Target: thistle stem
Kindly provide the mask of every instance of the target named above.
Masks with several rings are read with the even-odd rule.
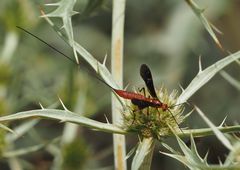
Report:
[[[112,39],[111,62],[112,74],[121,89],[123,86],[123,52],[124,28],[125,6],[125,0],[114,0],[113,3],[112,29]],[[115,134],[113,135],[114,151],[114,161],[115,167],[114,169],[122,170],[126,169],[126,164],[125,157],[126,153],[125,146],[125,138],[123,135]],[[122,116],[120,112],[120,110],[121,106],[119,102],[113,94],[112,97],[112,119],[114,124],[122,124]]]

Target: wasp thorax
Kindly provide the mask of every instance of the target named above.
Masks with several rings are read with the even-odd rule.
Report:
[[[124,108],[123,114],[124,122],[124,126],[127,130],[138,133],[140,136],[147,137],[153,137],[158,139],[162,136],[166,136],[172,133],[170,127],[174,130],[180,132],[179,124],[181,124],[183,120],[182,113],[184,109],[182,105],[174,106],[177,101],[177,91],[175,90],[169,95],[167,90],[163,86],[161,89],[156,91],[158,99],[161,104],[153,104],[142,101],[142,105],[136,105],[135,103],[131,103]],[[145,92],[145,97],[151,98],[149,93]],[[142,95],[143,93],[138,92]]]

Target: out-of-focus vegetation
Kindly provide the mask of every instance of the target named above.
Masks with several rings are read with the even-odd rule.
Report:
[[[103,122],[105,118],[104,113],[110,121],[110,89],[90,75],[83,69],[91,69],[85,62],[80,60],[83,70],[78,72],[70,62],[45,45],[15,27],[18,26],[24,27],[62,51],[73,57],[70,47],[64,43],[45,21],[40,16],[39,5],[46,11],[51,11],[51,7],[43,6],[43,2],[26,0],[22,1],[2,0],[0,4],[0,29],[1,35],[0,42],[0,116],[20,111],[40,108],[39,102],[44,107],[56,108],[60,106],[58,96],[62,99],[68,109],[83,113]],[[127,1],[126,8],[124,55],[124,75],[125,85],[129,84],[128,90],[144,86],[139,74],[139,66],[144,62],[151,67],[156,86],[166,85],[169,89],[179,88],[179,83],[184,89],[198,72],[198,58],[201,54],[203,67],[207,67],[228,54],[219,49],[204,28],[185,1],[173,0],[154,0],[144,1],[133,0]],[[79,0],[74,10],[80,13],[73,17],[75,40],[94,55],[99,61],[103,61],[106,54],[110,56],[111,36],[111,0],[93,1]],[[203,110],[207,110],[209,118],[216,124],[220,124],[224,117],[228,114],[227,124],[233,124],[240,119],[239,112],[239,103],[240,99],[239,90],[233,86],[226,80],[219,75],[213,79],[190,99],[189,103],[197,103]],[[218,36],[223,47],[230,52],[234,52],[240,48],[240,32],[239,9],[240,5],[239,1],[218,0],[206,1],[196,1],[202,8],[206,9],[204,13],[210,22],[225,34]],[[112,136],[108,134],[90,131],[79,127],[79,142],[72,142],[76,150],[83,150],[81,155],[75,154],[73,146],[66,146],[69,152],[63,151],[64,155],[74,154],[78,157],[83,156],[87,167],[111,167],[113,163],[111,148],[112,148]],[[15,148],[15,149],[51,140],[61,135],[63,131],[62,124],[47,120],[42,120],[23,137],[19,138],[14,145],[5,144],[0,138],[0,149]],[[224,159],[225,151],[213,136],[200,140],[199,144],[200,152],[205,153],[210,147],[209,162],[216,163],[219,158]],[[28,160],[28,167],[35,169],[47,169],[54,160],[50,154],[44,149],[27,156],[20,157],[21,161]],[[180,165],[156,152],[158,156],[153,159],[153,169],[157,169],[161,165],[162,169],[179,169]],[[239,65],[234,63],[224,70],[239,81]],[[193,112],[186,125],[193,128],[204,125]],[[7,169],[7,158],[2,157],[0,164],[1,169]],[[128,147],[130,148],[137,139],[133,137],[128,137]],[[11,123],[10,128],[18,127],[19,123]],[[73,159],[63,165],[75,164]],[[45,149],[54,153],[54,147]],[[0,131],[0,137],[6,135]],[[108,66],[110,61],[106,60]]]

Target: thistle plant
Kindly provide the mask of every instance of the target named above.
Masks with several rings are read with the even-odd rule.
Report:
[[[149,107],[142,109],[140,109],[130,102],[128,106],[124,106],[124,110],[122,112],[124,122],[123,125],[127,131],[136,133],[140,136],[144,138],[150,138],[150,137],[154,138],[158,140],[161,140],[161,136],[166,136],[172,133],[171,129],[168,127],[172,127],[176,133],[181,133],[182,131],[179,126],[183,121],[184,117],[182,114],[184,109],[183,105],[175,105],[177,101],[177,92],[175,89],[170,95],[168,92],[166,88],[162,87],[161,89],[157,91],[158,97],[159,95],[159,100],[170,107],[166,110],[164,110],[160,108],[153,107]],[[150,96],[149,92],[148,94],[147,92],[146,96]]]
[[[181,126],[191,113],[184,113],[184,105],[197,91],[211,80],[214,76],[231,63],[238,61],[240,57],[240,51],[230,54],[202,70],[201,57],[199,57],[199,72],[192,80],[188,86],[180,92],[173,90],[170,94],[165,86],[155,89],[158,100],[162,102],[165,107],[156,107],[150,106],[141,108],[129,100],[120,97],[116,94],[114,94],[119,101],[121,108],[116,105],[114,107],[113,115],[117,112],[121,113],[117,117],[113,124],[107,119],[107,123],[100,122],[87,117],[83,114],[76,113],[69,110],[61,99],[59,99],[63,109],[52,109],[46,108],[40,104],[41,109],[20,112],[0,117],[0,122],[2,122],[32,118],[42,118],[53,119],[65,124],[67,128],[69,122],[78,125],[84,126],[91,129],[113,134],[122,135],[115,138],[116,142],[114,149],[115,155],[115,169],[126,169],[126,158],[132,154],[125,155],[125,148],[124,137],[128,134],[133,134],[139,137],[139,141],[136,145],[132,163],[131,164],[131,169],[150,169],[155,144],[158,142],[170,151],[168,153],[160,151],[163,154],[171,157],[181,162],[190,169],[240,169],[238,157],[239,145],[239,138],[225,134],[240,131],[240,125],[230,126],[223,126],[224,122],[216,128],[197,106],[194,107],[202,118],[208,124],[209,128],[205,128],[193,129],[189,127],[183,127]],[[73,30],[72,21],[72,17],[78,13],[73,10],[76,0],[62,0],[54,4],[46,4],[49,6],[57,6],[53,12],[47,13],[41,10],[42,16],[56,32],[68,45],[72,47],[75,60],[79,63],[78,58],[80,57],[85,60],[100,77],[112,88],[121,90],[121,81],[122,77],[118,79],[118,83],[114,81],[114,78],[105,65],[107,58],[106,56],[102,64],[94,56],[75,40]],[[201,158],[198,153],[193,138],[196,137],[204,137],[209,135],[214,135],[229,149],[230,153],[225,162],[218,165],[211,165],[207,163],[206,158]],[[3,151],[3,156],[9,158],[13,158],[46,148],[54,155],[54,161],[52,169],[59,169],[67,165],[63,163],[64,156],[58,155],[62,151],[53,144],[60,139],[56,139],[50,142],[44,142],[38,145],[20,150],[14,150],[10,147]],[[210,24],[198,6],[191,0],[186,1],[219,47],[222,47],[213,30],[214,27]],[[15,139],[24,134],[30,129],[36,125],[37,121],[33,120],[13,130],[3,125],[0,125],[5,129],[12,132],[6,139],[10,145]],[[164,142],[167,137],[175,137],[183,153],[183,155]],[[75,143],[77,140],[67,141],[66,136],[61,142],[65,144],[64,148],[70,148],[72,152],[74,149],[65,145],[68,143],[74,143],[81,149],[81,142]],[[62,27],[57,27],[51,19],[58,17],[62,22]],[[186,145],[181,138],[186,137],[191,138],[191,149]],[[151,94],[147,91],[136,91],[135,93],[151,98]],[[115,58],[118,54],[112,53],[112,60],[117,60],[122,68],[122,59],[118,60]],[[77,127],[71,127],[67,132],[71,133]],[[118,52],[122,53],[122,48],[123,44],[120,44],[121,49],[114,49]],[[125,11],[123,4],[121,11]],[[117,39],[123,43],[123,39]],[[124,25],[120,25],[122,30]],[[116,32],[112,34],[118,34],[118,30]],[[123,37],[123,29],[121,33]],[[124,18],[123,15],[119,16]],[[120,79],[120,85],[118,84]]]

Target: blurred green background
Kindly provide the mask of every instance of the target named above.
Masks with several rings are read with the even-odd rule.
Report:
[[[40,37],[65,53],[73,57],[70,47],[64,43],[40,15],[39,7],[43,8],[46,13],[52,11],[55,7],[47,7],[43,5],[52,1],[36,1],[25,0],[21,1],[1,0],[0,6],[0,114],[4,115],[26,110],[40,108],[39,102],[45,107],[60,108],[58,96],[63,100],[67,107],[75,112],[82,112],[93,119],[105,122],[104,113],[111,121],[110,89],[83,70],[79,73],[73,64],[44,44],[15,27],[20,26]],[[160,87],[163,83],[169,90],[178,89],[180,84],[185,89],[198,72],[198,58],[202,55],[202,64],[204,68],[214,63],[228,54],[217,47],[198,19],[185,1],[173,0],[152,0],[144,1],[132,0],[127,2],[126,7],[124,52],[124,82],[130,90],[144,85],[139,74],[139,68],[142,63],[148,64],[151,68],[156,87]],[[78,0],[74,10],[80,13],[73,17],[74,33],[75,39],[97,59],[102,62],[106,53],[108,56],[107,65],[110,69],[111,29],[112,5],[110,0]],[[240,99],[239,90],[226,81],[221,75],[217,74],[209,83],[202,88],[190,99],[188,103],[195,104],[205,112],[211,121],[218,125],[227,116],[226,124],[231,125],[237,123],[240,118],[239,113],[239,105]],[[229,0],[196,1],[200,7],[206,9],[205,14],[209,21],[222,31],[223,35],[217,35],[224,48],[231,52],[238,51],[240,46],[240,10],[240,2],[236,0]],[[77,148],[69,148],[70,151],[78,161],[82,155],[85,163],[85,167],[108,167],[112,169],[113,162],[112,145],[112,135],[101,132],[92,131],[86,128],[79,127],[79,141],[73,145]],[[15,148],[22,148],[41,141],[33,141],[36,132],[42,141],[50,140],[61,135],[63,130],[63,124],[55,121],[41,120],[28,134],[15,142]],[[203,155],[209,150],[209,162],[217,163],[219,158],[224,160],[225,149],[215,137],[207,137],[198,141],[199,152]],[[20,158],[28,161],[33,169],[49,169],[53,160],[52,156],[44,150],[40,150]],[[161,155],[158,151],[164,149],[158,146],[154,155],[152,169],[186,169],[176,161]],[[194,111],[184,125],[193,128],[207,127]],[[233,63],[224,70],[239,81],[240,70],[238,65]],[[138,140],[136,136],[127,136],[127,147],[128,151],[135,145]],[[8,169],[6,158],[1,158],[0,163],[0,169]],[[7,124],[12,128],[19,125],[25,121],[18,121]],[[85,62],[80,59],[81,64],[88,69],[92,70]],[[61,20],[55,19],[56,24],[61,28]],[[84,97],[83,109],[78,107]],[[187,106],[186,111],[192,109],[192,106]],[[72,169],[67,164],[65,169]],[[74,160],[70,159],[70,163],[74,164]],[[1,131],[3,138],[5,133]],[[170,144],[175,142],[169,140]]]

